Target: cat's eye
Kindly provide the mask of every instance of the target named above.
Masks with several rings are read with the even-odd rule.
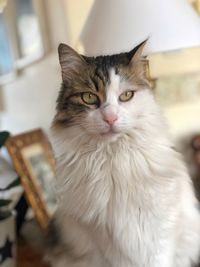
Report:
[[[134,91],[128,90],[130,91],[126,91],[119,96],[119,100],[122,102],[125,102],[130,100],[134,95]]]
[[[82,93],[81,96],[81,97],[83,101],[84,102],[89,105],[97,105],[99,104],[99,100],[98,96],[94,94],[89,92],[84,92],[86,93]]]

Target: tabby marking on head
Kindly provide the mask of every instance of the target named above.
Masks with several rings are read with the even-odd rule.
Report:
[[[79,125],[90,134],[94,135],[98,138],[108,136],[113,137],[117,134],[128,133],[130,126],[131,109],[137,95],[140,90],[148,88],[148,83],[145,77],[145,69],[146,59],[141,56],[142,51],[145,41],[128,53],[123,53],[118,55],[108,56],[101,56],[93,58],[82,56],[77,53],[69,47],[63,44],[59,45],[59,55],[62,71],[63,82],[57,103],[57,114],[54,121],[54,125],[60,126],[65,125],[65,127],[72,125]]]
[[[169,137],[165,121],[159,108],[154,99],[145,76],[145,60],[141,53],[145,42],[127,53],[93,58],[80,55],[68,46],[61,44],[59,48],[59,56],[62,72],[62,84],[57,103],[57,113],[54,120],[52,130],[52,142],[56,157],[57,173],[57,194],[60,200],[53,228],[55,238],[51,241],[56,243],[57,249],[52,249],[50,255],[53,266],[59,267],[191,267],[192,263],[198,263],[200,247],[200,217],[190,178],[179,154],[173,149],[173,145]],[[55,229],[59,229],[56,235]]]

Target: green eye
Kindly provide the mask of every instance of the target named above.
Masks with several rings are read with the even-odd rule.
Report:
[[[89,105],[97,105],[99,104],[99,100],[98,96],[94,94],[89,92],[84,92],[86,93],[82,93],[81,96],[81,97],[83,101],[84,102]]]
[[[122,102],[126,102],[130,100],[134,95],[134,91],[127,91],[123,93],[119,96],[119,100]]]

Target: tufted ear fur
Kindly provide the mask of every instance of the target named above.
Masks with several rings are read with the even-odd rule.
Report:
[[[134,61],[137,62],[135,61],[139,61],[144,58],[146,57],[142,55],[142,53],[147,42],[147,40],[144,41],[136,46],[136,47],[129,52],[128,51],[128,56],[130,60],[130,63]]]
[[[128,53],[129,60],[129,68],[130,68],[132,72],[133,70],[135,74],[136,72],[138,76],[145,78],[147,78],[146,72],[147,70],[148,61],[146,57],[142,54],[145,46],[148,40],[146,40],[144,41],[138,45]]]
[[[58,48],[59,60],[62,72],[62,77],[63,81],[65,81],[73,78],[74,74],[79,74],[82,68],[85,66],[86,62],[82,56],[80,55],[73,49],[69,46],[65,44],[61,43]]]

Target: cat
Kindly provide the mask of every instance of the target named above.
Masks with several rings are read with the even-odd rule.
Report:
[[[167,125],[160,109],[155,101],[145,73],[146,59],[142,54],[146,42],[142,42],[129,52],[108,56],[87,57],[79,54],[70,47],[64,44],[60,44],[58,49],[62,75],[62,85],[57,101],[57,111],[52,126],[52,142],[57,164],[57,193],[59,197],[59,204],[52,227],[54,233],[53,246],[49,257],[53,266],[62,267],[190,267],[198,262],[200,246],[200,219],[197,201],[195,197],[191,181],[181,157],[175,150],[168,134]]]

